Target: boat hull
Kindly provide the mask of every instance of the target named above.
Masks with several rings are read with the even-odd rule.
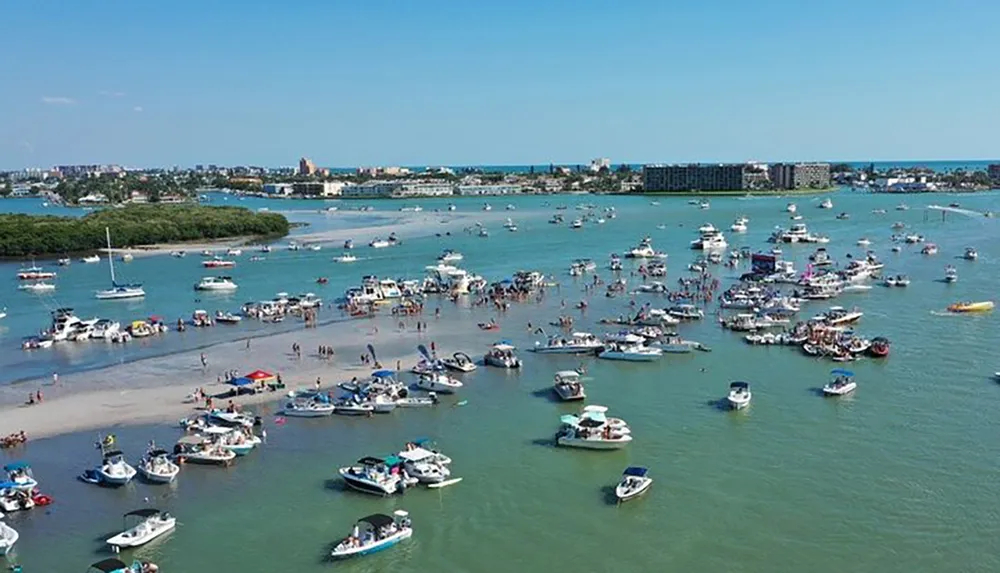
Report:
[[[399,489],[396,483],[381,485],[366,480],[362,480],[352,475],[343,469],[341,469],[340,474],[346,485],[353,490],[363,493],[380,496],[389,496],[397,493]]]
[[[563,436],[559,436],[556,440],[557,445],[565,447],[605,451],[622,449],[630,444],[632,439],[631,436],[624,436],[620,439],[616,440],[595,440],[585,439]]]
[[[615,495],[619,502],[622,502],[637,498],[648,491],[652,484],[652,479],[648,478],[641,482],[638,488],[632,489],[627,488],[622,482],[615,488]]]
[[[412,529],[407,528],[396,533],[382,540],[364,547],[353,548],[342,551],[334,550],[331,554],[332,558],[337,559],[346,559],[351,557],[369,555],[391,547],[412,536]]]
[[[650,362],[658,360],[661,356],[661,354],[643,354],[627,353],[608,351],[604,351],[597,356],[602,359],[623,361],[642,362]]]
[[[167,474],[154,473],[145,469],[140,467],[139,472],[143,479],[149,483],[160,484],[168,484],[174,481],[179,472],[179,469]]]
[[[174,530],[176,523],[172,517],[171,519],[160,525],[155,529],[140,537],[131,537],[127,535],[127,532],[117,535],[107,540],[107,544],[117,548],[130,548],[142,546]]]

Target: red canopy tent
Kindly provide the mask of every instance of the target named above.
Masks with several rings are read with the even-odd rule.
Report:
[[[255,382],[265,382],[270,381],[275,379],[274,375],[266,371],[260,370],[256,370],[244,376],[244,377],[251,380]]]

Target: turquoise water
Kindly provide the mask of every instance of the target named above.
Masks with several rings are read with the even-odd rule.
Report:
[[[631,424],[636,441],[625,451],[609,453],[555,449],[549,444],[560,414],[576,409],[554,403],[545,394],[555,370],[577,366],[579,359],[523,354],[524,369],[514,374],[483,368],[465,377],[467,406],[405,411],[373,419],[294,420],[268,428],[269,445],[228,469],[185,467],[175,487],[132,486],[110,491],[79,484],[73,477],[96,460],[92,432],[37,441],[16,455],[30,460],[56,505],[7,518],[21,534],[16,556],[26,573],[81,570],[101,557],[101,540],[120,526],[120,514],[150,502],[171,510],[182,523],[169,538],[136,554],[153,558],[165,572],[228,570],[265,571],[457,571],[646,570],[763,572],[782,571],[996,571],[1000,565],[994,537],[1000,522],[1000,495],[994,485],[999,453],[994,351],[1000,341],[993,316],[940,316],[933,314],[956,300],[994,300],[1000,259],[1000,229],[996,220],[924,211],[920,206],[960,201],[965,208],[997,211],[997,194],[891,197],[844,193],[833,194],[834,210],[816,209],[820,198],[713,199],[710,211],[700,211],[682,199],[609,197],[515,198],[520,232],[507,234],[494,224],[491,237],[403,237],[405,245],[372,253],[376,258],[345,267],[328,262],[337,249],[308,253],[274,252],[260,265],[240,264],[233,273],[242,288],[229,307],[282,290],[338,294],[364,274],[417,276],[444,246],[466,254],[463,267],[496,280],[524,267],[554,273],[563,285],[540,305],[516,305],[504,319],[503,336],[526,348],[536,339],[518,325],[546,322],[561,312],[560,305],[587,297],[591,305],[577,328],[601,332],[597,319],[625,311],[628,298],[589,297],[565,272],[571,259],[588,256],[602,263],[646,235],[670,254],[668,283],[676,280],[694,255],[686,246],[704,221],[725,228],[741,213],[751,219],[746,236],[727,234],[733,247],[764,248],[773,226],[789,224],[784,205],[794,200],[812,231],[830,235],[829,251],[841,260],[864,235],[886,263],[886,272],[910,274],[912,287],[841,296],[836,303],[865,310],[859,331],[892,339],[892,356],[853,364],[860,387],[850,399],[825,400],[815,394],[832,366],[787,348],[751,347],[709,321],[680,327],[683,336],[712,346],[714,353],[671,356],[652,364],[588,363],[587,402],[605,404]],[[83,348],[47,354],[18,351],[16,339],[44,322],[45,305],[11,289],[7,330],[0,341],[7,380],[60,368],[89,367],[193,347],[244,335],[253,325],[173,335],[126,349]],[[465,481],[440,491],[419,490],[385,500],[342,491],[332,480],[337,467],[367,454],[390,452],[415,436],[431,436],[454,459],[453,470]],[[196,306],[191,285],[203,274],[197,257],[138,259],[123,268],[128,278],[146,281],[150,294],[140,307],[102,306],[89,296],[105,279],[102,268],[74,264],[60,280],[59,302],[120,319],[143,314],[186,315]],[[330,543],[350,530],[354,518],[397,508],[410,510],[416,531],[412,541],[377,556],[335,566],[322,559]],[[592,203],[617,206],[619,218],[579,231],[548,225],[546,201],[557,204]],[[647,465],[656,482],[646,498],[618,507],[607,503],[607,491],[627,464]],[[914,245],[895,255],[887,250],[891,224],[898,219],[940,246],[939,256],[922,257]],[[116,429],[122,448],[135,458],[151,438],[171,444],[178,432],[160,426]],[[716,405],[734,378],[752,382],[755,404],[743,413],[722,412]],[[958,266],[960,281],[950,286],[939,282],[946,264]],[[802,266],[812,248],[787,246],[784,253]],[[956,259],[968,244],[979,248],[977,263]],[[470,351],[484,349],[486,335],[470,334]],[[740,272],[717,267],[715,273],[727,284]],[[319,268],[331,280],[324,290],[313,283]],[[802,311],[807,317],[825,308],[815,302]],[[913,208],[905,213],[892,210],[903,199]],[[377,204],[388,217],[399,203]],[[460,209],[477,209],[481,201],[460,202]],[[853,215],[847,222],[834,219],[842,210]]]

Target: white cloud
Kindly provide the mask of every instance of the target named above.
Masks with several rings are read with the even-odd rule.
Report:
[[[135,106],[134,108],[133,106],[133,111],[137,112],[141,112],[143,111],[143,107],[141,106]]]
[[[26,141],[22,141],[20,142],[19,142],[18,146],[26,150],[30,153],[34,153],[34,147],[30,142]]]
[[[43,103],[51,105],[72,105],[77,103],[75,99],[67,97],[59,96],[44,96],[40,99]]]
[[[102,96],[113,97],[123,97],[126,95],[125,92],[117,91],[103,90],[99,92]]]

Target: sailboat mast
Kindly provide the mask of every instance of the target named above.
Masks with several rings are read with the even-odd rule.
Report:
[[[106,227],[106,235],[109,265],[112,283],[114,286],[115,282],[115,275],[113,261],[113,254],[111,246],[110,235],[109,227]]]

